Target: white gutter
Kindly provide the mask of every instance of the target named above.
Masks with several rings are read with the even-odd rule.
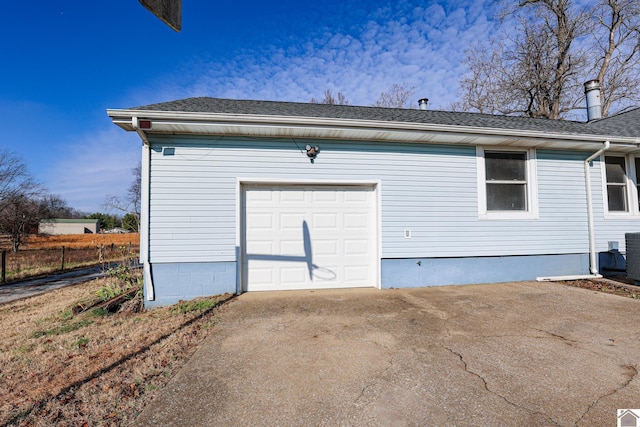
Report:
[[[149,260],[149,242],[150,230],[149,211],[150,161],[150,157],[151,153],[148,139],[145,132],[139,128],[137,116],[133,116],[131,122],[132,126],[138,134],[143,142],[142,151],[141,174],[141,204],[140,227],[140,261],[143,266],[143,280],[146,298],[149,302],[155,300],[155,293],[151,271],[151,266]]]
[[[604,136],[574,133],[558,133],[543,131],[441,124],[336,118],[243,114],[182,112],[149,110],[106,110],[114,123],[126,130],[137,130],[132,127],[134,117],[143,117],[154,122],[154,133],[175,133],[174,127],[181,127],[180,133],[210,133],[210,129],[197,131],[197,129],[211,126],[220,127],[223,134],[235,127],[241,128],[264,127],[271,129],[312,129],[325,134],[324,137],[335,138],[337,130],[348,133],[343,138],[357,138],[356,132],[368,131],[375,132],[377,137],[373,139],[369,134],[366,139],[385,140],[398,140],[397,132],[437,132],[464,135],[482,135],[491,137],[514,138],[529,140],[559,140],[585,143],[601,142]],[[630,137],[617,137],[612,135],[608,139],[618,145],[634,149],[640,148],[640,139]],[[250,136],[258,136],[254,132]],[[277,133],[269,136],[278,136]],[[283,136],[292,136],[285,133]]]
[[[143,142],[145,146],[149,146],[149,142],[145,132],[139,128],[138,123],[138,117],[136,116],[132,116],[131,119],[131,124],[133,128],[137,133]]]
[[[593,215],[590,166],[591,161],[603,154],[607,150],[610,148],[610,141],[606,140],[600,149],[587,158],[584,162],[585,179],[587,203],[588,226],[589,242],[590,275],[571,275],[561,276],[539,277],[536,278],[537,281],[553,281],[574,280],[585,279],[602,278],[598,271],[597,267],[594,224]]]

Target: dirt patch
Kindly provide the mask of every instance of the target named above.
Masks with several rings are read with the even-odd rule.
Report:
[[[155,393],[167,383],[174,373],[192,354],[214,325],[217,313],[221,306],[231,295],[201,299],[145,312],[137,313],[125,304],[123,311],[113,314],[98,308],[75,314],[72,309],[76,303],[92,297],[112,279],[107,278],[65,288],[0,306],[0,395],[4,396],[0,404],[0,425],[39,426],[125,425],[131,422]]]
[[[577,287],[605,293],[613,294],[629,298],[640,299],[640,286],[635,285],[632,281],[623,276],[622,276],[611,279],[586,279],[557,282],[569,286]]]

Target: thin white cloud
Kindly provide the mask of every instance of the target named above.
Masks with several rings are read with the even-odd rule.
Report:
[[[211,61],[196,61],[155,83],[152,92],[146,90],[136,96],[142,104],[196,96],[209,96],[239,99],[263,99],[307,102],[312,97],[321,98],[325,89],[342,90],[352,104],[372,105],[381,93],[396,83],[405,83],[416,88],[416,98],[429,97],[433,108],[445,109],[457,99],[458,79],[464,72],[464,50],[477,40],[486,38],[497,29],[491,18],[494,3],[488,0],[481,3],[473,1],[439,2],[423,7],[423,2],[407,1],[392,9],[381,9],[370,14],[374,19],[363,23],[357,31],[334,33],[325,31],[300,40],[297,45],[290,47],[270,47],[248,51],[231,59]]]
[[[132,169],[140,162],[141,143],[135,133],[126,133],[112,124],[107,128],[101,131],[91,132],[79,140],[62,145],[57,149],[68,154],[53,157],[65,159],[50,166],[46,173],[46,181],[50,192],[61,195],[69,205],[81,211],[87,212],[104,211],[103,204],[107,195],[120,195],[125,193],[133,180]]]
[[[427,6],[422,2],[411,0],[370,12],[368,20],[342,27],[341,31],[333,33],[327,29],[306,36],[289,46],[269,46],[245,51],[231,58],[204,59],[196,58],[171,74],[164,76],[131,94],[123,108],[195,96],[210,96],[237,99],[258,99],[307,102],[313,97],[321,98],[325,89],[341,90],[354,105],[370,105],[395,83],[405,83],[416,88],[415,98],[429,97],[432,108],[447,109],[457,98],[458,79],[464,72],[464,50],[478,40],[485,39],[497,29],[491,18],[495,2],[488,0],[479,1],[435,2]],[[74,207],[91,211],[100,208],[106,194],[124,194],[131,181],[131,170],[140,159],[139,142],[135,135],[127,135],[109,123],[110,129],[73,144],[68,149],[72,156],[54,167],[49,180],[51,190],[62,195]]]

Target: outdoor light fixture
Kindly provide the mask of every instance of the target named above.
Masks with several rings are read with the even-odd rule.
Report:
[[[306,153],[309,158],[310,158],[312,163],[318,154],[320,150],[320,147],[316,145],[317,146],[306,145]]]

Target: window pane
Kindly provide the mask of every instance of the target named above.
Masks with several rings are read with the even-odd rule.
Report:
[[[485,152],[486,181],[495,180],[513,180],[526,181],[526,171],[525,167],[526,159],[526,154],[521,152]]]
[[[608,211],[620,211],[627,212],[627,207],[625,186],[615,185],[607,185],[608,207]]]
[[[612,157],[608,156],[605,157],[606,169],[606,177],[608,183],[625,183],[626,170],[625,165],[625,157]]]
[[[487,209],[492,211],[501,210],[526,210],[526,184],[495,184],[487,183]]]

